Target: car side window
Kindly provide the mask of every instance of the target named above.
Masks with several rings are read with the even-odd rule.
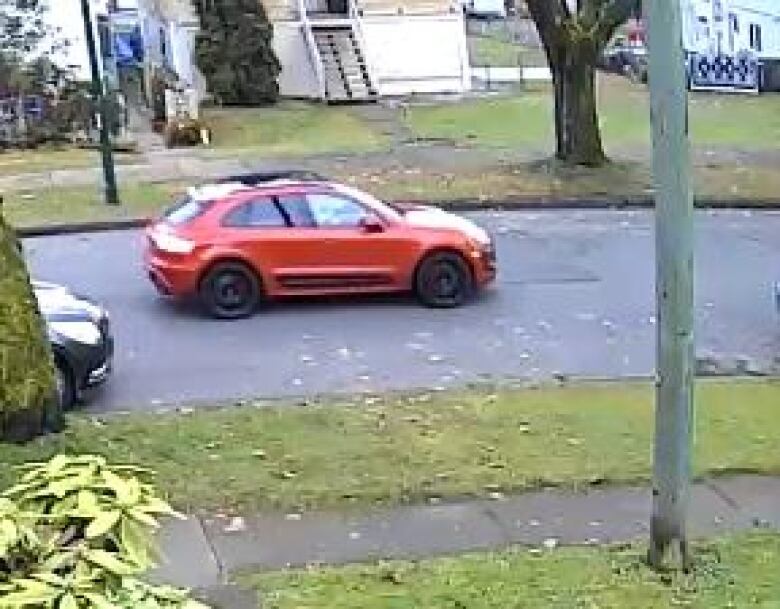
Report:
[[[222,222],[223,226],[239,228],[282,228],[288,225],[283,215],[274,203],[272,199],[264,197],[248,201],[239,205],[226,214]]]
[[[357,227],[367,215],[365,208],[354,200],[340,195],[321,193],[307,194],[307,199],[315,224],[319,227]]]
[[[296,227],[311,228],[315,226],[308,204],[304,196],[292,194],[279,196],[276,199],[278,207],[284,215],[289,225]]]

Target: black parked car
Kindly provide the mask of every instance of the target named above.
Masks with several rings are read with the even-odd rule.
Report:
[[[646,46],[628,43],[622,40],[618,39],[607,47],[599,58],[598,65],[602,70],[626,76],[635,82],[647,83],[648,73],[648,55]]]
[[[33,287],[40,309],[45,321],[56,364],[58,396],[63,409],[70,409],[82,396],[83,391],[106,381],[111,372],[114,348],[108,313],[102,308],[88,299],[74,294],[62,286],[43,282],[33,282]]]

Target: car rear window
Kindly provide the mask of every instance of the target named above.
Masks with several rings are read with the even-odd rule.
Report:
[[[195,199],[187,195],[181,199],[163,214],[163,218],[167,223],[175,226],[185,224],[204,214],[214,202],[211,201]]]

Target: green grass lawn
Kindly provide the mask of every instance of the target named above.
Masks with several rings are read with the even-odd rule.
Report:
[[[105,204],[102,190],[97,187],[55,188],[25,192],[11,192],[4,195],[3,213],[9,222],[16,227],[37,226],[61,223],[143,217],[153,215],[170,204],[175,194],[180,191],[182,185],[175,183],[139,183],[127,185],[120,183],[121,206],[109,206]]]
[[[464,102],[411,107],[407,115],[410,127],[421,137],[445,138],[478,146],[522,147],[551,152],[553,140],[553,102],[550,87],[537,87],[513,96],[479,99]],[[693,145],[699,147],[735,147],[748,150],[776,149],[780,138],[780,95],[747,96],[743,95],[719,95],[702,93],[691,95],[690,114]],[[605,145],[608,152],[634,147],[648,148],[650,140],[647,87],[631,84],[627,79],[609,75],[599,75],[599,111]]]
[[[58,169],[76,169],[100,166],[100,159],[97,151],[77,148],[52,148],[43,147],[32,150],[9,150],[0,152],[0,176],[43,172]],[[119,164],[136,162],[140,160],[136,154],[115,153],[115,161]]]
[[[275,106],[264,108],[207,108],[203,110],[203,119],[213,131],[213,148],[195,151],[197,155],[236,156],[256,155],[264,157],[283,156],[305,156],[330,153],[354,153],[381,149],[387,145],[387,138],[370,126],[349,108],[329,106],[322,104],[284,101]],[[61,169],[93,168],[101,166],[97,151],[74,148],[42,148],[34,150],[0,152],[0,176],[51,171]],[[141,155],[116,153],[116,163],[140,163],[146,161]]]
[[[497,200],[510,207],[511,201],[531,198],[548,200],[552,206],[561,198],[646,197],[651,193],[652,179],[649,167],[643,163],[629,162],[616,162],[601,168],[566,167],[556,163],[532,162],[500,167],[477,168],[460,172],[388,170],[356,175],[349,173],[336,175],[385,199],[435,201],[445,206],[452,200],[484,201],[487,207]],[[751,166],[715,163],[694,167],[695,194],[701,199],[728,200],[748,200],[755,204],[775,205],[780,193],[780,171],[767,164]]]
[[[283,102],[276,106],[265,108],[215,108],[203,110],[203,118],[213,131],[213,145],[218,153],[261,154],[265,156],[302,156],[329,153],[361,152],[379,149],[387,144],[386,139],[368,125],[349,108],[299,102]]]
[[[629,482],[649,480],[653,426],[653,397],[649,385],[592,385],[490,393],[483,391],[433,395],[343,399],[300,407],[241,407],[182,414],[140,414],[99,419],[75,415],[64,434],[20,446],[0,446],[0,462],[10,464],[41,460],[59,452],[104,454],[114,461],[151,467],[159,472],[159,482],[180,509],[292,510],[416,502],[432,497],[484,496],[494,491],[515,492],[551,485],[571,488],[596,482]],[[698,391],[696,470],[697,474],[745,471],[780,473],[780,382],[702,382]],[[7,467],[0,471],[0,489],[7,484],[13,472]]]
[[[743,609],[749,607],[775,609],[780,601],[780,580],[777,576],[777,566],[780,559],[780,535],[754,534],[696,544],[696,570],[692,574],[666,573],[656,574],[643,564],[644,548],[640,545],[627,548],[564,548],[537,554],[522,549],[414,562],[396,562],[245,576],[238,578],[241,584],[260,593],[264,609],[510,609],[668,609],[672,607],[686,607],[692,609]]]

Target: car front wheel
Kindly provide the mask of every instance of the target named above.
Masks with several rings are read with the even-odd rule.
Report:
[[[226,262],[217,264],[208,271],[201,283],[200,290],[200,300],[208,314],[219,319],[238,319],[250,316],[258,306],[260,299],[260,287],[258,279],[254,272],[244,264],[236,262]]]
[[[417,272],[415,282],[415,291],[418,299],[426,306],[436,308],[452,308],[462,306],[472,294],[474,289],[472,275],[467,262],[458,254],[445,252],[433,254],[424,259]]]

